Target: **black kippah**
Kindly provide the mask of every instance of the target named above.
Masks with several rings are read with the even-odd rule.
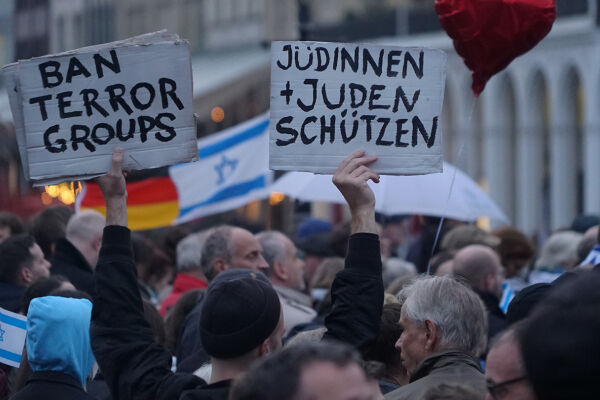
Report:
[[[264,282],[259,273],[249,271],[243,274],[230,274],[222,273],[210,284],[204,299],[200,323],[201,339],[204,348],[209,355],[216,358],[226,359],[242,356],[258,346],[273,333],[278,323],[281,311],[281,305],[277,294],[268,281]],[[231,275],[230,279],[223,279],[222,274]]]

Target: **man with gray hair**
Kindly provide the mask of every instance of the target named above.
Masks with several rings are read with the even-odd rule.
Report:
[[[200,266],[209,283],[222,272],[231,269],[246,269],[263,272],[269,267],[263,256],[263,250],[260,244],[253,234],[245,229],[227,225],[223,225],[212,229],[203,245]],[[200,321],[202,313],[203,296],[201,297],[194,308],[185,319],[181,332],[181,338],[175,354],[178,360],[177,371],[188,372],[193,372],[209,359],[200,340]]]
[[[451,278],[434,276],[421,278],[403,289],[399,295],[403,303],[400,320],[403,331],[396,345],[401,351],[402,362],[410,377],[410,383],[388,394],[385,398],[394,400],[422,398],[428,389],[441,383],[461,383],[472,387],[483,394],[486,389],[485,379],[476,356],[484,351],[486,344],[487,321],[485,308],[478,296],[470,288]]]
[[[204,289],[208,286],[206,278],[201,267],[201,257],[205,241],[212,231],[210,229],[188,235],[177,244],[176,251],[176,262],[177,274],[173,283],[172,291],[162,302],[160,308],[160,314],[164,317],[170,308],[174,306],[182,295],[186,292],[195,289]]]
[[[298,256],[298,250],[292,241],[282,233],[277,231],[264,231],[255,235],[263,249],[263,254],[269,267],[265,272],[277,293],[282,304],[286,333],[290,331],[296,325],[309,322],[316,316],[316,312],[310,307],[311,302],[309,297],[301,292],[305,289],[304,274],[304,263]]]
[[[78,289],[86,292],[92,296],[94,293],[94,279],[93,272],[96,266],[101,245],[105,220],[104,216],[96,211],[90,210],[86,210],[77,213],[70,218],[66,228],[66,236],[56,242],[56,246],[51,263],[51,275],[59,274],[64,276]]]

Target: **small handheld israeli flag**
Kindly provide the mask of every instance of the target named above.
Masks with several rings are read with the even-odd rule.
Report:
[[[19,367],[25,342],[27,330],[26,329],[26,317],[0,308],[0,363],[2,363],[14,367]]]
[[[587,256],[579,265],[579,266],[590,265],[595,265],[600,263],[600,245],[596,245],[590,252]]]
[[[511,301],[515,298],[515,294],[511,286],[507,282],[503,282],[502,287],[502,297],[499,304],[500,309],[502,310],[504,314],[506,314]]]

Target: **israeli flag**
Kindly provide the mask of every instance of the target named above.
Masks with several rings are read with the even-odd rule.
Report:
[[[515,296],[515,293],[511,286],[507,282],[503,282],[502,287],[502,297],[499,304],[500,309],[502,310],[504,314],[506,314],[509,306]]]
[[[595,265],[600,264],[600,245],[596,245],[590,252],[587,256],[579,265],[580,266],[591,265]]]
[[[9,311],[2,308],[0,308],[0,363],[2,363],[14,367],[19,367],[25,342],[27,330],[26,329],[26,317]]]
[[[178,191],[179,215],[175,223],[183,223],[202,216],[218,213],[239,207],[253,200],[268,197],[267,187],[271,182],[271,174],[268,164],[268,151],[269,145],[268,126],[269,122],[268,115],[264,114],[239,125],[198,141],[199,162],[175,165],[169,169],[169,174]]]

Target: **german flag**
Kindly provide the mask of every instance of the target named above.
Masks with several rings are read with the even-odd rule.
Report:
[[[161,176],[159,177],[152,177],[135,182],[127,182],[127,189],[128,194],[127,201],[128,226],[132,230],[147,230],[172,225],[179,215],[178,192],[170,176]],[[90,182],[86,182],[78,196],[78,209],[93,209],[107,215],[102,194],[97,184]]]

